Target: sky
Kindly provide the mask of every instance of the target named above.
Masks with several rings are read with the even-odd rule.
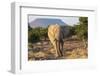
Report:
[[[53,19],[57,18],[55,19],[60,19],[65,23],[72,26],[75,24],[79,23],[79,17],[69,16],[63,17],[59,16],[61,17],[55,16],[41,16],[29,15],[28,19],[29,23],[32,21],[33,21],[38,18],[55,18]]]

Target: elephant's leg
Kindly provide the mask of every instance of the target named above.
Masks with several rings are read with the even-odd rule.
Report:
[[[59,56],[58,47],[58,42],[59,41],[55,40],[55,46],[57,55]]]
[[[62,39],[60,43],[61,51],[60,49],[61,53],[62,57],[64,55],[63,52],[63,47],[64,43]]]
[[[54,52],[53,50],[55,57],[58,57],[57,47],[57,43],[56,39],[53,38],[55,37],[49,36],[50,41],[53,46],[53,48]]]
[[[61,56],[60,44],[60,40],[59,42],[58,39],[56,45],[57,43],[57,51],[59,56]]]
[[[57,45],[57,44],[56,40],[53,44],[55,52],[55,56],[58,57]]]

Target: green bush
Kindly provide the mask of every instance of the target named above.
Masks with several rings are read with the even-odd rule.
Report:
[[[82,40],[85,48],[87,47],[88,34],[88,18],[86,17],[80,17],[79,20],[79,22],[80,20],[79,25],[75,25],[75,32],[78,38],[78,39]]]
[[[45,40],[48,36],[47,35],[47,28],[37,27],[38,28],[33,28],[30,30],[28,30],[28,42],[33,43],[40,41],[43,37]]]
[[[40,40],[40,36],[38,31],[32,29],[32,30],[28,32],[28,40],[31,44],[32,43],[36,42]]]
[[[80,17],[79,20],[80,21],[79,25],[75,25],[75,32],[78,37],[80,40],[84,40],[87,41],[88,37],[88,21],[87,17]]]

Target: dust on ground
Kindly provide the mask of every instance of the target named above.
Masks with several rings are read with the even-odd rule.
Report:
[[[64,59],[81,59],[88,58],[88,52],[87,48],[84,48],[84,46],[83,42],[76,39],[68,39],[64,41],[64,47],[63,54],[65,54],[61,57],[56,57],[55,55],[55,51],[52,45],[49,40],[45,40],[44,42],[44,40],[40,42],[38,42],[34,44],[30,44],[28,50],[28,60],[49,60]]]

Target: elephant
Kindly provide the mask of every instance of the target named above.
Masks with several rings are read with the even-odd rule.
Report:
[[[56,57],[60,57],[63,56],[63,50],[64,42],[64,38],[66,38],[67,37],[69,32],[68,28],[64,27],[60,26],[62,25],[55,24],[51,24],[53,25],[49,25],[48,30],[48,35],[49,39],[52,44],[54,48],[56,53]]]

